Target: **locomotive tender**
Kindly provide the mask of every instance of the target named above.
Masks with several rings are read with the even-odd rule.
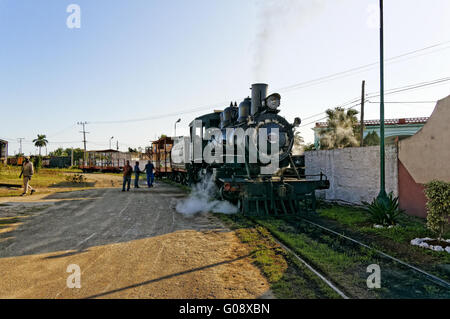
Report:
[[[165,156],[157,155],[154,159],[164,157],[164,171],[162,164],[155,160],[156,175],[167,177],[183,184],[195,184],[207,175],[211,176],[219,191],[217,196],[238,206],[242,214],[295,214],[303,210],[315,209],[316,200],[315,193],[316,189],[329,189],[329,180],[321,173],[313,179],[307,179],[294,163],[292,152],[295,128],[301,123],[297,117],[292,124],[278,114],[281,96],[276,93],[267,96],[268,84],[252,84],[251,96],[243,100],[238,107],[236,101],[222,111],[216,111],[196,118],[190,124],[190,136],[178,138],[174,141],[170,138],[170,150]],[[204,150],[209,150],[216,160],[204,160]],[[151,149],[157,150],[162,141],[156,141]],[[169,157],[170,169],[166,166]],[[164,142],[166,146],[167,137]]]

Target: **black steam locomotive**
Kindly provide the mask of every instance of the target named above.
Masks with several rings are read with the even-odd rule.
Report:
[[[233,103],[222,111],[218,111],[198,117],[190,123],[190,136],[178,139],[171,150],[171,175],[179,181],[191,184],[198,182],[206,175],[211,175],[219,190],[218,196],[237,205],[243,214],[293,214],[305,209],[315,209],[315,190],[329,188],[329,181],[322,173],[315,178],[307,178],[295,163],[298,159],[293,159],[292,152],[294,141],[294,131],[301,121],[297,117],[292,124],[279,114],[281,96],[277,93],[267,96],[268,84],[252,84],[251,96],[243,100],[238,107],[237,103]]]

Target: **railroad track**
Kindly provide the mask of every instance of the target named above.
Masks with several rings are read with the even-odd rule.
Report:
[[[417,267],[361,242],[355,239],[302,217],[297,217],[298,220],[323,232],[329,235],[367,250],[383,259],[388,260],[391,265],[390,268],[394,269],[393,273],[397,272],[402,268],[409,271],[409,275],[413,274],[417,277],[412,280],[416,284],[415,293],[418,292],[417,284],[422,283],[425,288],[437,291],[435,294],[442,294],[441,298],[450,298],[450,283],[447,281]],[[259,220],[252,217],[248,218],[256,224],[263,227],[269,231],[276,240],[276,241],[282,248],[290,253],[298,260],[302,263],[340,296],[345,299],[359,298],[348,291],[334,278],[318,267],[315,263],[310,261],[308,257],[301,254],[291,245],[280,237],[275,231]],[[394,295],[401,293],[401,289],[395,287],[392,298],[404,297]],[[414,284],[405,287],[414,292]],[[422,279],[426,280],[429,284],[425,284]]]
[[[426,280],[433,287],[438,287],[443,292],[443,296],[450,299],[450,284],[449,282],[418,267],[401,260],[351,237],[340,233],[334,230],[307,219],[307,218],[295,216],[299,220],[326,233],[370,251],[379,256],[390,261],[398,266],[399,265],[407,269],[416,275],[420,276],[419,280],[422,279]],[[255,223],[267,229],[272,235],[278,244],[286,251],[293,255],[296,259],[302,263],[328,286],[344,299],[358,298],[359,296],[346,291],[346,289],[336,280],[325,271],[321,270],[314,262],[310,261],[308,257],[297,252],[295,248],[290,245],[265,225],[253,217],[247,217]],[[419,296],[423,298],[428,296]]]

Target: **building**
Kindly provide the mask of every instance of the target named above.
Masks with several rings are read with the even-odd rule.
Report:
[[[439,100],[426,125],[419,131],[415,135],[402,140],[398,144],[398,177],[399,199],[400,207],[413,215],[423,217],[427,216],[426,203],[426,198],[424,192],[424,185],[434,180],[438,180],[450,183],[450,96]]]
[[[397,137],[401,140],[408,137],[412,136],[420,130],[427,122],[429,118],[427,117],[420,117],[416,118],[387,119],[385,119],[385,144],[393,144]],[[363,122],[365,127],[364,134],[364,138],[370,133],[374,131],[380,136],[380,120],[367,120]],[[320,146],[321,131],[327,128],[327,122],[320,122],[313,128],[314,132],[314,143],[317,150]]]
[[[8,155],[8,141],[0,139],[0,163],[5,164],[6,166]]]
[[[395,143],[385,146],[385,186],[387,192],[391,192],[399,198],[399,206],[408,214],[425,218],[427,214],[425,190],[425,185],[431,181],[436,180],[450,183],[450,96],[438,101],[434,111],[428,119],[387,120],[386,130],[388,138],[396,136],[403,137]],[[327,200],[338,201],[361,205],[363,201],[370,202],[377,197],[380,190],[380,146],[368,146],[366,147],[351,147],[340,149],[309,151],[305,152],[305,162],[307,179],[316,179],[317,174],[324,173],[330,181],[330,189],[319,191],[318,195]],[[368,130],[378,129],[377,123],[370,124]],[[407,137],[407,134],[416,130],[417,126],[421,127],[414,135]]]

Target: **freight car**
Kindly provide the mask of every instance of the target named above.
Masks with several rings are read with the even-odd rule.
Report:
[[[177,145],[178,138],[164,137],[164,136],[159,139],[153,142],[152,143],[151,147],[147,150],[147,154],[153,163],[154,165],[154,173],[156,178],[166,178],[181,184],[188,185],[187,175],[187,171],[185,163],[177,163],[174,161],[172,161],[172,154],[174,145]]]
[[[132,164],[136,159],[132,157],[132,154],[128,152],[121,152],[116,150],[110,149],[105,150],[95,150],[86,152],[86,161],[82,161],[78,167],[84,172],[90,173],[91,172],[113,172],[117,173],[122,170],[127,160]]]
[[[304,158],[293,156],[294,131],[301,121],[297,117],[292,124],[279,114],[281,96],[276,93],[267,96],[268,84],[252,84],[251,96],[243,100],[238,107],[236,101],[222,111],[216,111],[196,118],[189,124],[190,136],[154,142],[155,154],[154,160],[157,174],[185,184],[197,183],[207,176],[212,176],[218,190],[217,197],[229,201],[237,205],[242,214],[294,214],[306,209],[315,209],[316,202],[315,191],[329,188],[327,177],[321,173],[315,176],[304,176]],[[205,151],[209,150],[215,161],[204,159]],[[271,167],[275,161],[277,167]],[[161,150],[161,143],[165,144]]]

